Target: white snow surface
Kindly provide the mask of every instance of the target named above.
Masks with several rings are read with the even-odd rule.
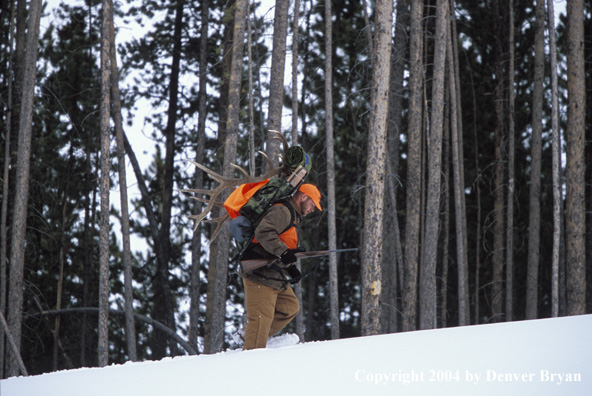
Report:
[[[232,350],[212,355],[186,356],[153,361],[63,371],[36,376],[11,378],[0,381],[0,395],[5,396],[107,396],[268,395],[477,395],[592,395],[592,315],[578,316],[400,333],[293,345],[294,335],[285,335],[274,339],[274,348],[250,351]]]

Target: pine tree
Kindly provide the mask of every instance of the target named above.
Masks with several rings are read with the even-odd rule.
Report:
[[[392,11],[393,3],[388,0],[376,2],[374,30],[374,41],[372,47],[372,86],[370,124],[368,139],[368,151],[366,189],[364,217],[364,225],[362,261],[362,335],[380,334],[381,328],[380,323],[381,315],[380,306],[382,277],[380,272],[381,258],[383,246],[382,230],[384,211],[384,202],[386,151],[386,118],[388,110],[388,94],[390,73],[392,21]]]
[[[426,208],[425,242],[423,254],[424,258],[420,280],[420,329],[430,329],[436,327],[436,311],[437,304],[436,275],[438,235],[440,228],[440,201],[442,142],[444,111],[444,82],[446,59],[446,53],[449,30],[449,20],[448,0],[439,0],[437,4],[436,19],[436,35],[434,61],[434,80],[432,90],[432,104],[430,126],[427,145],[428,151],[428,184]]]
[[[208,276],[208,293],[205,341],[205,353],[214,353],[220,351],[224,340],[224,322],[226,315],[226,284],[229,255],[229,234],[227,229],[223,229],[212,247],[211,264]],[[230,165],[236,162],[239,125],[240,99],[240,94],[243,65],[243,54],[245,35],[247,8],[247,0],[237,0],[234,16],[234,30],[232,54],[232,65],[229,80],[229,106],[224,153],[223,174],[228,177],[232,176],[234,168]]]
[[[526,304],[526,313],[527,319],[534,319],[538,317],[539,268],[540,246],[540,226],[541,220],[540,205],[541,185],[542,125],[544,61],[544,5],[543,0],[536,0],[535,53],[532,128],[532,154],[530,192],[529,241],[528,260],[528,274]]]
[[[585,314],[586,310],[586,294],[585,245],[585,167],[584,162],[585,114],[585,105],[586,101],[585,88],[584,44],[583,1],[579,0],[568,1],[567,9],[568,25],[567,52],[568,60],[568,125],[566,131],[566,228],[566,237],[567,315]]]
[[[410,45],[410,86],[408,139],[407,166],[406,213],[407,213],[405,229],[405,277],[403,301],[403,331],[416,330],[418,268],[419,258],[420,199],[419,201],[422,176],[421,147],[422,135],[422,87],[423,83],[422,68],[422,26],[423,4],[418,0],[411,0]]]
[[[23,300],[24,271],[25,259],[25,245],[27,217],[27,206],[29,191],[30,161],[32,133],[33,108],[37,54],[36,50],[39,36],[39,27],[41,12],[41,0],[33,0],[30,7],[27,28],[27,54],[24,59],[24,65],[22,98],[20,116],[19,148],[17,166],[16,192],[11,245],[9,290],[8,303],[10,309],[8,317],[9,330],[15,341],[16,350],[19,350],[21,345]],[[20,369],[17,359],[16,352],[8,351],[7,372],[8,376],[18,375]]]

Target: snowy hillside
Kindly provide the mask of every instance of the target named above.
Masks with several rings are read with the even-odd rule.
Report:
[[[441,395],[592,395],[592,315],[424,331],[303,344],[248,352],[230,351],[214,355],[170,358],[157,362],[131,363],[103,368],[71,370],[31,377],[11,378],[0,382],[0,395],[5,396],[112,396],[267,395]]]

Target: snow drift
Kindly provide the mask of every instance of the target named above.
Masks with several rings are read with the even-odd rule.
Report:
[[[28,377],[9,378],[0,382],[0,395],[5,396],[107,396],[255,395],[485,395],[592,395],[592,315],[422,331],[301,344],[271,349],[247,351],[229,351],[213,355],[190,356],[167,358],[157,362],[130,363],[102,368],[78,369]]]

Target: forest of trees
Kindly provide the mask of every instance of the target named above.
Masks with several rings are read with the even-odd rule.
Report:
[[[324,211],[306,219],[302,228],[304,247],[310,250],[358,247],[357,254],[330,255],[296,289],[303,310],[289,329],[306,341],[591,313],[592,304],[592,166],[592,71],[592,3],[588,1],[526,0],[266,0],[99,0],[55,1],[51,9],[41,0],[8,0],[0,3],[0,117],[2,182],[0,232],[0,378],[188,354],[214,353],[232,346],[232,334],[241,326],[243,294],[233,257],[236,252],[226,227],[210,245],[216,222],[196,223],[192,217],[204,211],[204,204],[183,190],[215,188],[218,183],[191,163],[196,162],[227,177],[241,177],[231,164],[239,164],[252,175],[264,174],[267,164],[257,151],[262,150],[277,164],[282,149],[269,130],[280,130],[291,144],[300,144],[314,160],[309,180],[322,190]],[[141,146],[137,137],[143,134],[151,139],[152,147]],[[147,150],[152,154],[149,165],[141,165],[140,156]],[[302,268],[310,268],[313,260],[302,260]]]

